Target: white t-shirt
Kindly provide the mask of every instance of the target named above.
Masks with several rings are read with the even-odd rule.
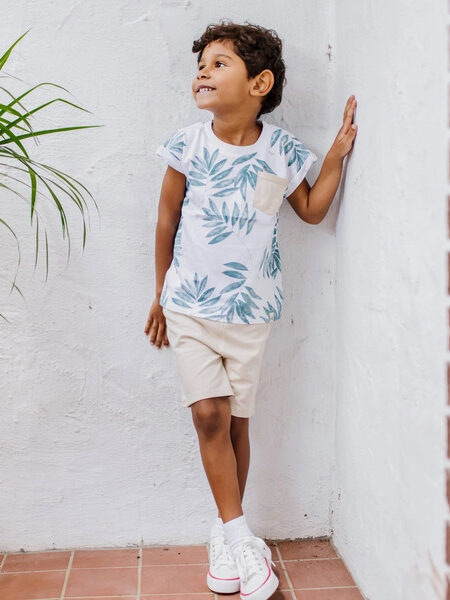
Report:
[[[261,120],[262,130],[258,139],[254,144],[243,146],[233,145],[220,140],[212,130],[212,119],[180,128],[162,145],[157,148],[156,154],[186,176],[186,188],[179,224],[174,242],[173,260],[166,274],[160,300],[161,305],[171,310],[203,318],[234,323],[258,323],[278,320],[281,316],[283,299],[280,255],[277,240],[278,212],[283,200],[292,193],[304,178],[317,156],[305,147],[296,136],[277,126]]]

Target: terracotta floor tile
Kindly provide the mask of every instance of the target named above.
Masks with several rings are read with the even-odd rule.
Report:
[[[303,591],[295,591],[297,600],[364,600],[357,588],[344,588],[338,589],[326,588],[328,589]]]
[[[272,558],[275,564],[274,570],[280,581],[278,589],[270,600],[292,600],[289,584],[279,559],[279,551],[294,588],[297,600],[363,600],[342,560],[337,557],[330,540],[292,540],[274,541],[263,538],[272,550]],[[142,550],[142,570],[141,593],[142,600],[214,600],[215,596],[206,585],[206,576],[208,565],[207,544],[191,546],[145,546]],[[119,600],[136,600],[140,548],[120,548],[100,550],[74,550],[74,557],[64,599],[78,598],[84,600]],[[7,554],[0,580],[0,600],[59,600],[71,551],[56,551]],[[227,600],[239,600],[240,594],[226,594]],[[217,595],[218,600],[223,600],[224,595]],[[0,554],[0,562],[5,555]]]
[[[211,592],[208,593],[180,594],[146,595],[140,595],[145,600],[214,600],[214,594]],[[235,596],[227,594],[226,596],[219,596],[222,598],[232,598]],[[98,600],[97,598],[92,600]],[[100,600],[104,600],[103,598]]]
[[[75,596],[87,597],[94,596],[109,596],[132,595],[137,593],[137,586],[138,568],[118,568],[100,568],[72,569],[70,572],[67,586],[65,594],[65,598],[69,598]]]
[[[50,572],[38,572],[14,574],[0,574],[0,596],[1,600],[27,600],[49,598],[53,598],[57,599],[60,597],[65,577],[66,571],[52,571]]]
[[[142,568],[141,594],[156,594],[169,593],[173,594],[201,592],[211,592],[206,584],[207,564],[200,565],[170,565],[146,566]]]
[[[310,560],[288,561],[284,563],[289,576],[293,585],[294,589],[347,586],[356,586],[341,559],[320,559],[318,560]]]
[[[277,542],[281,555],[284,560],[295,559],[333,558],[337,556],[335,551],[330,541],[326,540],[296,540],[290,541],[285,541]]]
[[[278,589],[282,591],[289,590],[289,585],[286,578],[285,574],[279,561],[274,560],[275,566],[273,569],[275,573],[279,580],[279,584]],[[276,554],[277,553],[273,552],[273,557],[276,558]]]
[[[187,564],[208,564],[208,555],[206,545],[198,546],[173,546],[151,547],[143,547],[142,566],[154,565]]]
[[[68,565],[71,553],[70,551],[51,551],[39,553],[23,553],[7,554],[5,562],[2,569],[2,573],[12,572],[29,571],[65,570]]]
[[[283,590],[277,589],[275,593],[270,597],[270,600],[292,600],[292,596],[290,590]],[[217,598],[220,600],[239,600],[240,596],[239,592],[234,594],[217,594]],[[161,600],[164,598],[161,596],[155,596],[155,598],[160,598]],[[180,596],[180,600],[182,600],[183,596]]]
[[[72,568],[116,567],[138,567],[139,548],[134,549],[118,549],[96,550],[77,550],[74,554],[74,559],[72,564]]]

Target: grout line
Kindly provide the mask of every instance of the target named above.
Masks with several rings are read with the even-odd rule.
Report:
[[[32,550],[9,552],[5,550],[0,550],[0,554],[17,555],[51,554],[67,553],[68,554],[75,551],[81,553],[87,552],[108,551],[113,552],[117,551],[134,550],[134,551],[139,550],[139,544],[134,544],[129,546],[121,546],[117,547],[111,546],[99,546],[59,548],[40,550]],[[155,545],[154,548],[164,548],[169,547],[168,545],[160,546]],[[149,546],[151,549],[153,546]],[[176,547],[175,545],[171,547]]]
[[[89,599],[107,600],[114,599],[124,599],[128,600],[134,597],[131,595],[127,595],[115,596],[110,594],[106,596],[89,596]],[[86,600],[86,596],[71,596],[66,598],[66,600]],[[60,600],[54,597],[49,598],[39,599],[37,600]],[[36,600],[38,599],[32,598],[26,598],[22,600]]]
[[[138,569],[137,594],[136,599],[136,600],[140,600],[141,590],[142,567],[143,557],[143,539],[142,537],[140,543],[139,548]]]
[[[56,572],[65,571],[66,569],[63,568],[59,569],[36,569],[20,571],[8,571],[1,573],[4,574],[13,575],[31,573],[37,573]],[[126,568],[135,570],[136,566],[124,565],[126,566],[114,566],[106,565],[99,567],[72,567],[72,570],[77,571],[89,570],[112,569],[124,569]],[[148,565],[151,566],[176,566],[175,564],[163,565],[156,564],[154,565]],[[178,566],[191,566],[191,562],[187,564],[181,564]],[[203,562],[199,564],[204,564]]]
[[[151,594],[145,595],[141,598],[144,600],[148,597],[162,598],[166,596],[176,596],[176,598],[185,596],[187,597],[191,596],[195,596],[195,599],[202,597],[209,598],[214,592],[210,591],[208,592],[179,592],[175,593],[171,592],[166,592],[155,594]],[[110,596],[106,597],[98,597],[99,600],[109,600]],[[86,597],[79,597],[79,600],[85,600]],[[71,598],[67,600],[78,600],[75,598]]]
[[[0,566],[0,573],[2,573],[2,570],[8,554],[5,552],[2,560]]]
[[[109,595],[105,596],[89,596],[90,599],[106,600],[115,599],[119,600],[122,599],[131,599],[134,597],[131,595],[122,595],[120,596]],[[209,598],[211,593],[203,592],[182,592],[175,594],[177,596],[189,596],[202,597]],[[70,596],[65,600],[86,600],[86,596]],[[171,592],[167,592],[169,593],[156,594],[157,598],[161,597],[162,598],[166,596],[173,596],[174,594]],[[142,596],[143,600],[148,597],[154,597],[155,593]],[[50,598],[38,599],[41,600],[58,600],[58,598],[50,597]],[[22,600],[37,600],[34,598],[26,598]]]
[[[113,569],[132,569],[136,568],[135,566],[125,565],[111,566],[113,565],[104,565],[106,566],[94,567],[71,567],[71,570],[77,571],[90,570]],[[208,563],[201,562],[203,563],[160,563],[147,565],[147,568],[152,568],[164,566],[165,567],[202,566],[207,565]],[[56,572],[65,570],[67,569],[31,569],[33,570],[13,571],[4,572],[1,574],[16,575],[30,573],[37,573]],[[318,561],[343,560],[338,557],[318,557],[315,558],[283,559],[283,563],[297,562]],[[446,466],[450,468],[450,458],[448,458]],[[137,600],[141,600],[138,597]]]
[[[360,589],[356,586],[328,586],[326,587],[319,587],[321,588],[316,587],[312,588],[313,587],[303,588],[305,587],[299,588],[295,588],[295,590],[300,591],[306,591],[327,590],[357,590],[361,593],[362,593]]]
[[[66,569],[66,573],[60,597],[60,600],[64,600],[64,596],[66,591],[68,580],[73,562],[74,556],[75,551],[72,551],[69,560],[69,562]]]
[[[275,546],[275,547],[279,560],[282,569],[287,581],[293,600],[296,600],[296,595],[294,591],[294,588],[289,576],[279,549],[278,545]]]

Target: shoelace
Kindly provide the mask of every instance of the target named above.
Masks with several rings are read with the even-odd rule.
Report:
[[[235,558],[236,563],[242,584],[248,581],[249,574],[255,572],[265,572],[265,563],[260,542],[254,538],[242,543],[241,551],[236,553]]]
[[[215,566],[218,566],[222,565],[227,566],[232,562],[233,558],[231,554],[230,549],[227,543],[225,536],[219,536],[221,535],[212,537],[210,542],[211,554],[211,559]]]

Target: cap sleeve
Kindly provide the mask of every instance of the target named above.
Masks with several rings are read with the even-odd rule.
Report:
[[[284,194],[287,198],[298,186],[302,182],[311,166],[317,161],[317,157],[312,151],[305,147],[297,137],[284,131],[280,138],[273,143],[279,142],[280,153],[284,153],[286,161],[288,183]]]
[[[174,133],[162,144],[156,149],[156,155],[163,159],[165,162],[173,168],[181,172],[187,176],[189,167],[186,155],[186,133],[185,129],[180,129]]]

